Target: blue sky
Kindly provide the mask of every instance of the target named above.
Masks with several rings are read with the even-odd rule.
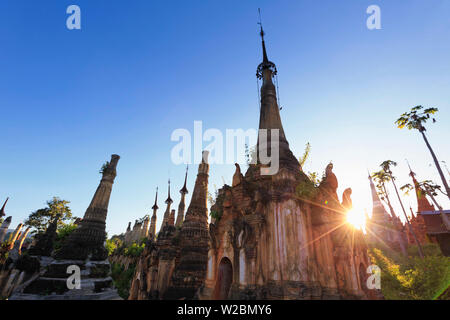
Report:
[[[393,123],[401,113],[418,104],[439,107],[438,122],[428,127],[429,139],[439,158],[449,163],[450,79],[450,2],[445,0],[419,1],[197,1],[82,1],[47,0],[43,1],[3,0],[0,4],[0,201],[10,195],[7,214],[13,216],[13,227],[54,196],[69,200],[75,216],[83,216],[100,179],[99,167],[113,152],[121,155],[106,226],[110,235],[124,231],[128,223],[151,212],[156,185],[163,191],[159,198],[164,200],[168,177],[172,179],[177,206],[185,168],[171,164],[170,153],[175,144],[169,139],[174,129],[185,128],[192,131],[194,120],[202,120],[204,128],[237,129],[257,128],[259,119],[255,73],[261,54],[257,25],[257,7],[262,10],[269,57],[278,66],[282,119],[288,140],[295,155],[301,155],[307,142],[312,144],[312,152],[304,170],[322,172],[329,161],[333,160],[341,191],[352,186],[355,208],[371,210],[370,193],[367,178],[367,167],[373,172],[383,160],[392,159],[400,164],[395,170],[399,186],[409,181],[406,157],[420,178],[440,182],[430,156],[418,133],[397,129]],[[212,165],[210,171],[210,191],[221,187],[223,179],[230,184],[234,165]],[[66,9],[71,3],[81,7],[82,30],[66,29]],[[382,30],[368,30],[366,8],[373,3],[381,7]],[[191,166],[188,189],[192,191],[197,168]],[[160,200],[159,223],[162,219],[164,204]],[[405,197],[405,204],[415,206],[414,199]],[[446,199],[439,198],[445,208],[450,206]]]

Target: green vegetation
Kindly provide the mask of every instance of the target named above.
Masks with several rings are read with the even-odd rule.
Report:
[[[62,216],[58,223],[58,230],[64,226],[68,223],[72,222],[73,219],[71,210],[68,205],[71,202],[64,200],[62,200],[57,197],[53,197],[53,199],[47,202],[47,207],[45,208],[39,209],[31,213],[24,224],[33,228],[39,233],[43,233],[47,228],[50,222],[59,214],[63,215]]]
[[[222,192],[220,193],[216,191],[216,197],[214,201],[210,201],[210,205],[212,202],[212,205],[210,207],[210,216],[218,221],[220,220],[223,214],[223,203],[225,196],[225,192]]]
[[[64,225],[57,230],[56,239],[54,245],[54,250],[59,250],[62,246],[63,243],[67,238],[77,227],[77,225],[75,225],[71,223],[72,224],[68,224]]]
[[[137,244],[138,243],[134,243],[128,247],[124,249],[123,254],[124,256],[135,257],[140,257],[145,248],[145,243]]]
[[[306,162],[309,157],[311,150],[311,146],[309,142],[308,142],[305,147],[305,150],[303,154],[299,159],[300,168],[302,169],[304,166]]]
[[[4,265],[6,262],[8,258],[9,254],[9,248],[11,244],[9,241],[6,241],[0,244],[0,266],[3,266],[4,268]]]
[[[432,157],[441,179],[444,186],[445,192],[450,200],[450,188],[444,175],[436,155],[429,142],[427,137],[425,133],[426,131],[425,125],[430,118],[434,124],[437,120],[433,116],[438,112],[438,108],[425,108],[420,105],[415,107],[414,107],[408,112],[403,113],[395,122],[398,128],[402,129],[406,127],[409,130],[415,130],[419,131]]]
[[[123,243],[121,239],[117,237],[113,237],[110,239],[106,240],[106,244],[105,246],[108,252],[109,257],[110,256],[119,248],[123,245]]]
[[[124,299],[128,299],[131,282],[135,272],[135,266],[130,264],[129,269],[125,270],[124,266],[119,265],[114,263],[112,266],[112,277],[114,284],[118,291],[118,294]]]
[[[100,170],[99,171],[100,174],[102,174],[106,171],[104,170],[107,170],[110,164],[109,160],[108,162],[107,160],[102,166]]]
[[[424,300],[449,299],[448,292],[448,288],[450,284],[450,258],[442,255],[438,246],[434,244],[423,245],[424,259],[419,258],[418,249],[415,245],[408,249],[408,257],[404,257],[388,250],[382,250],[374,247],[370,251],[372,262],[381,268],[381,289],[385,298],[389,300]],[[447,294],[442,294],[447,291]]]
[[[316,172],[308,172],[307,176],[310,179],[306,179],[302,181],[297,185],[296,190],[296,195],[299,199],[306,200],[313,200],[317,195],[319,191],[318,187],[319,187],[321,183],[325,180],[325,174],[324,172],[321,179],[319,178],[319,174]]]
[[[305,179],[298,184],[296,188],[296,194],[299,199],[304,200],[311,200],[315,198],[318,193],[319,189],[313,181]]]

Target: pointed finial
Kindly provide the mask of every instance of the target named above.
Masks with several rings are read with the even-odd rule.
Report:
[[[261,12],[260,8],[258,8],[259,20],[258,24],[260,27],[260,35],[262,40],[263,56],[263,63],[269,63],[266,50],[265,43],[264,39],[265,33],[263,29],[261,16]]]
[[[9,199],[9,198],[8,196],[4,203],[1,209],[0,210],[0,218],[6,215],[5,212],[5,208],[7,203]]]
[[[266,70],[270,70],[272,75],[268,76],[268,80],[269,79],[273,77],[277,74],[277,70],[275,64],[268,59],[265,43],[264,37],[265,33],[262,26],[261,13],[259,8],[258,10],[259,16],[259,20],[258,24],[260,27],[260,34],[262,41],[263,58],[263,62],[258,66],[257,71],[257,78],[259,79],[263,79],[264,77],[263,71]]]
[[[170,196],[170,179],[169,177],[168,184],[168,197],[166,201],[165,202],[166,204],[170,203],[174,202],[173,201]]]
[[[157,210],[158,208],[157,204],[158,192],[158,188],[157,186],[156,191],[155,202],[153,207],[152,208],[153,210]]]
[[[408,160],[406,159],[405,159],[409,168],[410,172],[409,176],[410,175],[412,177],[414,177],[416,175],[412,170]]]
[[[188,192],[187,188],[187,184],[188,168],[188,164],[186,167],[186,171],[184,185],[182,189],[180,191],[181,194],[187,194]]]
[[[258,12],[259,18],[258,24],[260,27],[260,35],[263,41],[264,41],[264,37],[265,33],[264,33],[262,25],[261,10],[262,9],[258,8]]]
[[[412,207],[410,205],[411,218],[414,218],[414,215]]]

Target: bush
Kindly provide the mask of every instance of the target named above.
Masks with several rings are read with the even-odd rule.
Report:
[[[59,250],[62,246],[62,245],[67,238],[77,227],[77,225],[71,224],[66,224],[58,229],[57,231],[56,238],[54,244],[54,250]]]
[[[123,254],[126,256],[136,257],[140,257],[140,256],[144,250],[145,246],[145,243],[143,243],[139,245],[137,243],[133,243],[133,244],[124,250]]]
[[[131,282],[135,272],[135,266],[130,264],[129,269],[125,271],[123,266],[116,264],[112,264],[112,277],[114,284],[118,291],[118,294],[124,299],[128,299],[129,295],[129,291],[131,286]]]
[[[422,244],[422,246],[423,252],[425,256],[441,256],[442,254],[440,248],[437,244],[433,243],[425,243],[427,244]],[[408,256],[413,257],[419,257],[418,247],[415,245],[408,247]]]
[[[371,249],[371,253],[372,262],[380,267],[382,272],[381,277],[381,289],[385,298],[391,300],[427,300],[442,299],[445,295],[441,296],[446,290],[450,283],[450,258],[437,254],[433,246],[428,246],[425,251],[427,255],[422,259],[413,255],[408,258],[400,257],[396,257],[376,248]],[[410,250],[414,253],[414,249]]]

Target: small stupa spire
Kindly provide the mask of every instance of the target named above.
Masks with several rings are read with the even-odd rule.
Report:
[[[422,188],[416,178],[416,174],[413,172],[409,163],[407,159],[408,166],[410,170],[410,175],[413,181],[413,182],[415,189],[417,201],[417,212],[432,211],[434,211],[434,207],[431,205],[426,196],[426,193]]]
[[[170,178],[168,181],[168,197],[165,202],[166,204],[173,203],[173,201],[170,196]]]
[[[168,181],[168,197],[166,201],[165,202],[167,206],[163,217],[163,221],[161,225],[161,229],[160,230],[169,222],[169,219],[171,211],[171,205],[173,202],[173,201],[170,196],[170,178]]]
[[[180,191],[181,194],[187,194],[188,192],[187,188],[187,184],[188,168],[188,164],[186,167],[186,171],[184,184],[182,189]]]
[[[9,198],[8,196],[4,203],[1,209],[0,210],[0,218],[6,215],[5,212],[5,208],[7,203],[9,199]]]
[[[158,192],[158,188],[157,186],[156,191],[155,202],[152,208],[154,210],[160,209],[159,208],[157,204]]]
[[[259,16],[259,20],[258,24],[260,27],[260,33],[262,44],[263,57],[263,61],[258,67],[257,72],[257,76],[259,79],[268,78],[266,80],[270,79],[277,74],[277,71],[276,66],[273,62],[269,61],[266,48],[264,36],[265,36],[265,33],[263,29],[260,9],[258,9]],[[265,76],[264,71],[266,70],[270,70],[270,76],[266,77]]]
[[[178,208],[178,213],[175,225],[177,226],[175,227],[181,227],[182,224],[184,219],[185,207],[185,198],[188,191],[186,186],[187,184],[188,167],[187,165],[186,170],[185,179],[183,188],[180,190],[181,196],[180,202]]]

